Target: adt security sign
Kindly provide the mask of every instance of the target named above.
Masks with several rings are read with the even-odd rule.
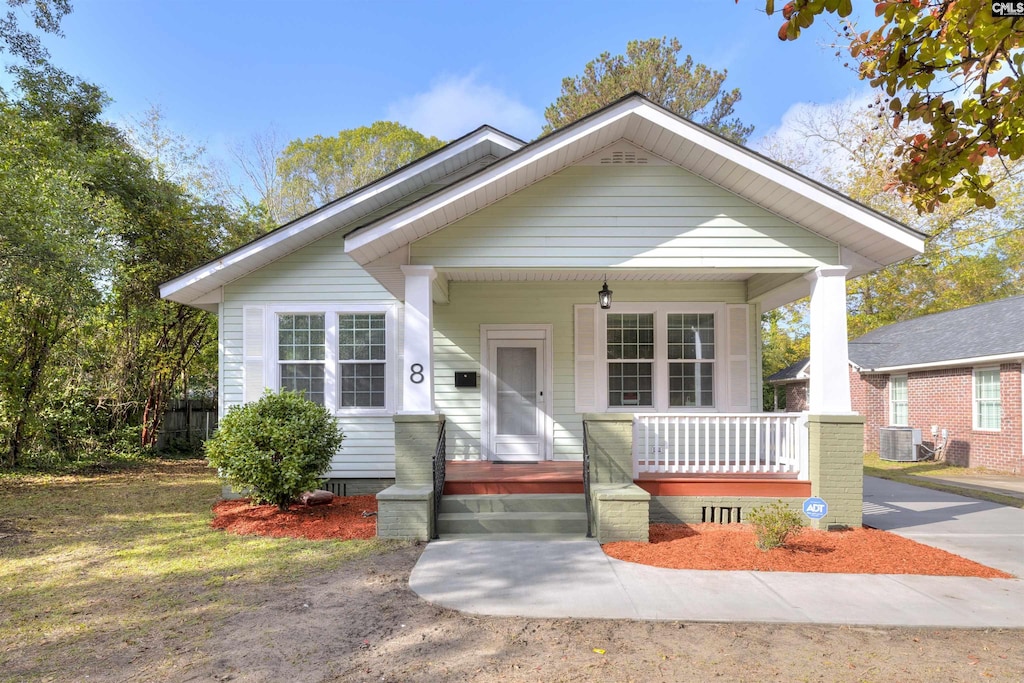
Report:
[[[806,516],[811,519],[821,519],[827,515],[828,507],[827,503],[823,499],[816,497],[811,497],[804,501],[803,506],[803,511]]]

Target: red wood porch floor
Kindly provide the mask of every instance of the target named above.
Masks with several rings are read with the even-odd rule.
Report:
[[[446,465],[445,494],[582,493],[582,461],[548,461],[533,463],[496,463],[488,461],[448,461]],[[706,475],[683,477],[676,475],[648,474],[635,481],[637,485],[656,496],[715,496],[810,497],[810,482],[797,480],[784,475]]]

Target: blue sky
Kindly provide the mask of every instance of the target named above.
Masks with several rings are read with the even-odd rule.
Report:
[[[486,122],[527,140],[539,135],[544,108],[557,97],[563,77],[580,73],[586,63],[602,52],[623,53],[628,39],[675,35],[696,61],[730,72],[726,84],[743,92],[736,114],[756,127],[752,142],[780,125],[788,109],[800,103],[822,103],[865,95],[869,88],[834,55],[833,32],[820,20],[796,42],[783,43],[775,36],[782,17],[764,15],[764,0],[569,1],[558,0],[507,2],[427,1],[368,2],[300,0],[76,0],[73,13],[64,22],[65,38],[46,39],[55,63],[103,87],[115,101],[108,114],[115,120],[142,114],[151,104],[162,107],[169,126],[221,155],[228,143],[275,125],[285,141],[392,119],[449,140]],[[873,20],[870,0],[854,0],[865,27]]]

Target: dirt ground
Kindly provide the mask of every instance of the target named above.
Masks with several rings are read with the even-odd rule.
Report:
[[[150,658],[147,652],[165,650],[164,644],[139,642],[126,647],[130,624],[114,639],[107,656],[82,662],[72,678],[56,677],[52,680],[127,681],[572,681],[703,681],[715,678],[731,681],[1019,681],[1024,667],[1024,640],[1020,631],[966,631],[797,626],[478,617],[432,606],[408,590],[408,576],[422,547],[412,546],[355,561],[311,580],[260,590],[250,586],[233,597],[242,610],[227,623],[199,623],[193,633],[176,634],[177,655],[171,668],[163,657]]]

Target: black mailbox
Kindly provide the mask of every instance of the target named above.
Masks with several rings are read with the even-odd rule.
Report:
[[[477,387],[477,372],[473,371],[457,371],[454,373],[455,387]]]

